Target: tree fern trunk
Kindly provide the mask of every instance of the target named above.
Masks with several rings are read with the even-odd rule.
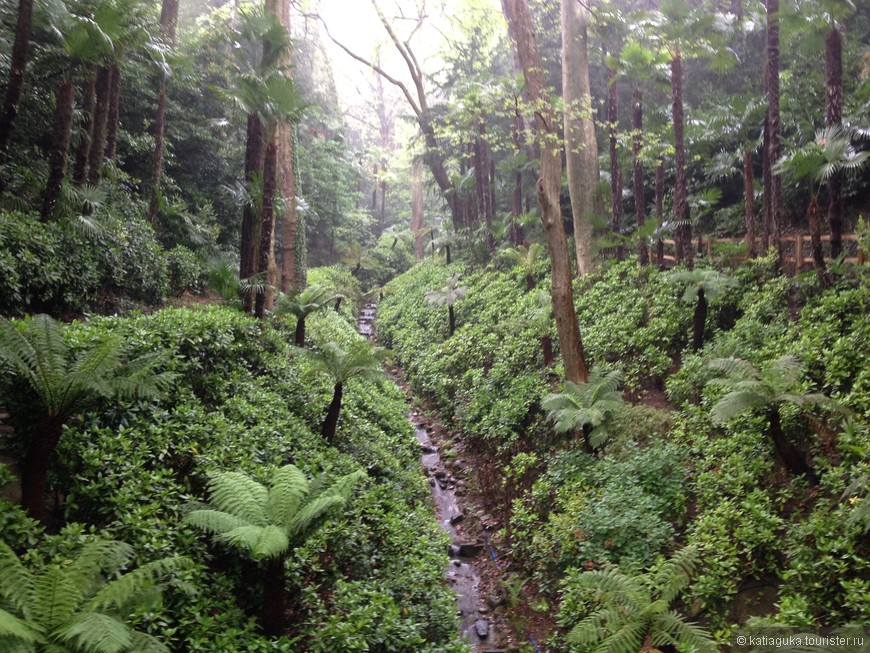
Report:
[[[81,186],[85,183],[87,176],[87,164],[90,147],[93,122],[92,118],[96,99],[96,76],[94,70],[88,70],[86,74],[87,78],[82,93],[82,119],[80,129],[80,136],[73,169],[73,183],[77,186]]]
[[[698,352],[703,345],[705,326],[708,306],[704,290],[703,288],[699,288],[693,321],[693,351]]]
[[[274,239],[274,203],[276,190],[277,154],[277,139],[271,138],[266,147],[263,169],[263,192],[262,217],[260,237],[259,262],[257,272],[265,277],[268,273],[270,263],[273,259]],[[255,317],[263,319],[268,303],[267,295],[271,294],[271,290],[267,284],[263,291],[257,293],[255,303]]]
[[[38,426],[37,434],[33,436],[22,463],[22,506],[30,517],[43,522],[45,514],[45,492],[49,464],[51,455],[55,450],[62,435],[63,423],[58,417],[44,419]]]
[[[449,335],[451,336],[454,334],[456,325],[455,320],[455,313],[454,308],[451,304],[449,307],[448,305],[449,327]]]
[[[303,347],[305,342],[306,329],[305,326],[305,316],[299,316],[297,320],[294,337],[294,344],[299,347]]]
[[[343,387],[343,383],[337,383],[334,387],[334,394],[325,419],[322,426],[321,433],[326,440],[331,443],[334,439],[336,432],[342,403]]]
[[[287,605],[287,597],[284,566],[284,561],[281,557],[267,561],[263,583],[262,623],[265,634],[270,637],[278,637],[284,634],[284,622]]]
[[[106,65],[99,69],[96,77],[95,94],[96,100],[93,118],[90,147],[88,157],[88,183],[93,186],[99,185],[102,177],[108,118],[111,97],[112,77],[112,69]]]
[[[239,276],[243,279],[251,278],[255,273],[260,232],[257,212],[252,204],[257,200],[253,196],[244,205],[241,229],[240,264]],[[245,178],[249,195],[252,191],[255,179],[262,173],[264,147],[262,122],[257,114],[251,112],[247,119],[247,129],[245,159]],[[244,308],[246,313],[250,314],[253,303],[251,292],[247,291],[244,297]]]
[[[48,221],[54,218],[64,179],[70,143],[74,103],[75,86],[69,81],[63,81],[57,91],[57,101],[51,151],[49,159],[49,175],[43,200],[42,215],[43,220]]]
[[[14,42],[12,50],[10,71],[3,111],[0,117],[0,153],[6,153],[10,142],[14,123],[18,113],[19,104],[24,83],[24,79],[28,58],[28,51],[31,29],[33,9],[33,0],[19,0]]]
[[[542,350],[544,365],[547,366],[551,365],[554,359],[554,356],[552,344],[552,339],[549,335],[541,337]]]
[[[842,122],[843,100],[842,43],[842,37],[836,23],[832,25],[825,38],[826,86],[826,125],[830,127],[835,126],[840,126]],[[842,175],[840,171],[835,171],[828,182],[828,217],[831,233],[831,258],[837,258],[842,252],[842,211],[843,207],[842,192]]]
[[[769,414],[769,433],[778,454],[788,470],[795,475],[803,475],[812,483],[817,484],[818,480],[813,470],[807,463],[804,456],[795,445],[788,440],[782,431],[781,418],[778,408],[774,407]]]

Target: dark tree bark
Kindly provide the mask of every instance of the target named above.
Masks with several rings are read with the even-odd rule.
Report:
[[[49,465],[51,456],[55,451],[63,433],[63,420],[58,417],[50,417],[43,420],[38,426],[30,442],[22,462],[22,492],[21,505],[30,517],[40,522],[44,520],[45,514],[45,493]]]
[[[422,163],[417,160],[412,161],[411,178],[411,228],[414,235],[414,247],[417,260],[423,260],[423,244],[421,232],[424,226],[424,205],[422,171]]]
[[[633,187],[635,210],[639,230],[643,230],[646,220],[644,177],[644,166],[640,156],[642,147],[643,133],[643,91],[639,88],[635,88],[633,95],[632,128],[633,132],[633,141],[632,145],[634,158],[633,167]],[[646,239],[642,237],[639,244],[639,257],[641,265],[649,264],[649,254]]]
[[[793,474],[805,476],[812,485],[818,485],[818,479],[814,471],[807,463],[805,457],[799,450],[783,433],[781,423],[781,418],[778,408],[774,407],[768,413],[769,425],[769,433],[778,454],[788,470]]]
[[[700,351],[703,345],[708,305],[704,289],[699,287],[693,319],[693,341],[692,346],[694,352]]]
[[[588,372],[573,300],[572,287],[572,275],[559,199],[562,176],[561,152],[551,147],[541,147],[540,177],[536,185],[542,221],[546,235],[551,265],[551,299],[555,316],[558,336],[567,379],[577,383],[588,381]],[[556,117],[544,82],[542,62],[534,34],[531,16],[525,0],[502,0],[502,6],[516,40],[518,55],[524,71],[527,91],[532,105],[538,108],[535,115],[536,129],[543,143],[558,138]]]
[[[682,97],[683,93],[682,62],[681,53],[678,49],[673,52],[671,63],[672,117],[674,125],[674,135],[676,178],[674,192],[674,201],[675,219],[677,224],[675,237],[677,263],[685,263],[690,269],[693,264],[692,229],[690,218],[690,210],[688,200],[688,183],[686,171],[686,159],[684,139],[684,110]]]
[[[449,336],[453,336],[454,332],[455,332],[456,326],[455,311],[453,305],[448,305],[449,331]]]
[[[832,25],[825,38],[826,103],[826,125],[830,127],[842,125],[843,98],[842,45],[842,37],[836,25]],[[831,232],[831,256],[836,259],[842,252],[842,214],[843,210],[842,189],[842,175],[841,171],[836,171],[831,177],[828,183],[828,194],[829,200],[827,214]]]
[[[343,390],[343,383],[337,383],[334,387],[334,394],[321,429],[321,434],[327,442],[332,443],[335,437],[342,404]]]
[[[88,183],[94,186],[98,185],[102,179],[103,165],[112,81],[112,68],[103,65],[97,72],[95,91],[96,100],[94,110],[90,145],[88,157]]]
[[[71,137],[71,131],[74,106],[75,88],[71,81],[63,81],[57,91],[57,95],[51,152],[49,159],[49,173],[45,193],[43,198],[42,219],[48,221],[54,218],[64,179]]]
[[[304,347],[306,334],[305,317],[300,315],[297,319],[294,336],[294,344],[299,347]]]
[[[89,69],[86,73],[86,81],[83,90],[82,110],[83,116],[80,131],[80,137],[73,170],[73,183],[77,186],[82,186],[87,178],[87,167],[92,135],[93,117],[96,100],[96,73]]]
[[[523,212],[522,170],[518,170],[515,174],[511,210],[512,219],[510,233],[512,244],[516,246],[523,244],[525,237],[523,228],[519,221],[519,217]],[[522,152],[523,144],[522,139],[523,123],[518,104],[515,113],[515,117],[513,131],[513,141],[517,153]]]
[[[552,339],[549,335],[541,337],[541,341],[543,358],[544,365],[548,366],[552,364],[554,360],[554,355],[553,350]]]
[[[153,160],[150,204],[149,209],[149,219],[154,222],[158,212],[160,186],[162,177],[162,167],[164,147],[166,100],[166,77],[161,77],[155,122],[155,146]],[[160,24],[163,37],[170,48],[174,47],[178,14],[179,0],[163,0],[160,19]]]
[[[660,161],[656,169],[655,178],[655,195],[656,215],[657,223],[659,227],[659,234],[656,244],[656,265],[663,268],[664,262],[664,243],[661,237],[661,230],[664,220],[664,164]]]
[[[618,92],[615,69],[607,67],[608,87],[608,125],[611,186],[611,228],[614,234],[620,234],[623,214],[622,187],[622,179],[618,161],[617,139],[618,121]],[[617,258],[622,258],[622,247],[617,245]]]
[[[268,271],[270,260],[274,246],[274,203],[276,191],[277,154],[278,146],[276,139],[271,139],[266,146],[263,169],[263,190],[262,217],[260,231],[260,245],[258,255],[259,262],[257,273],[265,276]],[[265,315],[270,289],[266,288],[256,294],[255,307],[255,317],[262,319]]]
[[[120,112],[121,72],[120,66],[116,64],[112,66],[108,121],[107,128],[105,159],[115,162],[117,154],[117,134],[119,126]]]
[[[287,607],[287,598],[284,559],[279,557],[268,559],[265,566],[263,581],[262,625],[266,636],[276,638],[284,634],[285,615]]]
[[[762,247],[764,255],[768,253],[770,248],[772,231],[771,225],[772,166],[770,160],[770,138],[769,121],[767,116],[765,116],[763,127],[762,144],[762,184],[763,188],[762,207]]]
[[[492,252],[495,247],[492,231],[492,221],[493,215],[491,203],[492,194],[489,184],[489,165],[487,149],[484,139],[485,135],[485,127],[483,123],[479,123],[476,136],[472,146],[472,157],[475,176],[475,196],[476,212],[479,217],[483,219],[486,229],[485,237],[487,250]]]
[[[766,0],[767,18],[767,78],[769,137],[769,165],[773,166],[779,160],[781,153],[780,83],[779,68],[780,49],[778,16],[779,10],[779,0]],[[772,244],[777,253],[777,258],[780,265],[783,257],[781,237],[782,230],[781,179],[779,175],[771,173],[770,214],[770,221]]]
[[[4,155],[8,149],[19,107],[28,59],[28,49],[31,30],[33,6],[33,0],[19,0],[17,18],[12,52],[9,78],[0,125],[0,156]]]
[[[821,217],[817,197],[813,196],[810,201],[808,209],[808,222],[811,239],[811,252],[816,272],[823,285],[825,285],[825,263],[823,255],[821,232]],[[801,271],[802,261],[796,261],[795,267],[796,273]]]
[[[248,279],[256,273],[260,233],[258,217],[254,208],[250,202],[246,202],[243,211],[241,230],[240,265],[239,275],[241,279]],[[257,114],[249,114],[247,121],[247,131],[245,161],[245,178],[250,190],[257,176],[262,173],[264,148],[263,131],[262,123]],[[251,313],[253,299],[250,292],[246,292],[244,299],[245,313]]]
[[[755,191],[753,171],[753,162],[752,149],[745,146],[743,159],[744,183],[745,221],[746,229],[746,239],[748,251],[748,257],[751,259],[757,258],[755,204],[754,195]]]

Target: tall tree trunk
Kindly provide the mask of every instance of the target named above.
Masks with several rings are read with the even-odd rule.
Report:
[[[102,177],[106,138],[107,124],[110,100],[112,80],[112,69],[107,66],[101,66],[97,73],[95,88],[95,103],[88,160],[88,183],[94,186],[98,185]]]
[[[21,97],[28,58],[28,49],[31,30],[33,6],[33,0],[19,0],[15,34],[12,51],[9,78],[2,114],[0,118],[0,157],[6,153],[10,143],[15,120],[17,116]]]
[[[335,437],[342,404],[343,390],[343,383],[336,383],[334,387],[334,393],[321,429],[321,434],[328,443],[332,443]]]
[[[767,84],[769,132],[769,162],[771,166],[775,165],[781,155],[780,85],[779,66],[780,53],[779,24],[779,0],[766,0],[767,20],[767,67],[768,79]],[[776,249],[778,262],[781,266],[783,256],[781,236],[782,231],[781,180],[780,175],[771,173],[770,218],[772,245]]]
[[[572,208],[577,275],[581,277],[592,270],[593,229],[591,217],[596,213],[596,196],[599,177],[597,144],[594,124],[589,74],[587,29],[588,23],[588,10],[586,6],[573,0],[561,0],[562,28],[562,82],[564,102],[564,127],[568,188]]]
[[[768,254],[771,244],[771,237],[772,233],[771,224],[772,165],[770,159],[770,141],[769,118],[765,116],[763,125],[762,144],[762,184],[763,188],[762,207],[762,247],[764,256]],[[765,88],[767,83],[765,78]]]
[[[708,305],[704,289],[699,287],[698,292],[696,305],[693,318],[693,341],[692,345],[694,353],[698,351],[702,348],[704,340],[704,335]]]
[[[115,63],[112,67],[111,85],[105,155],[106,159],[115,162],[117,153],[117,133],[119,128],[120,110],[121,76],[121,67]]]
[[[297,255],[300,244],[298,241],[299,219],[296,197],[295,143],[293,126],[287,124],[279,126],[279,156],[282,193],[287,204],[286,211],[282,220],[282,261],[281,290],[285,293],[300,289],[304,284],[299,283],[299,263]]]
[[[415,253],[418,260],[422,260],[423,256],[422,230],[424,223],[424,209],[423,194],[422,171],[422,163],[415,159],[412,164],[411,187],[411,229],[414,235],[415,249]]]
[[[77,186],[82,186],[87,178],[87,167],[92,135],[94,110],[96,101],[96,72],[88,68],[86,72],[86,81],[83,89],[82,112],[82,121],[80,127],[80,136],[73,169],[73,183]]]
[[[840,127],[842,122],[843,98],[842,45],[842,36],[836,25],[832,24],[825,38],[826,103],[826,126],[831,127]],[[829,200],[827,214],[831,232],[831,256],[836,259],[842,252],[842,214],[843,210],[842,189],[842,175],[841,171],[835,171],[828,182],[828,194]]]
[[[294,344],[298,347],[304,347],[305,343],[306,331],[305,321],[306,319],[304,315],[300,316],[297,316],[297,319],[294,336]]]
[[[448,305],[448,316],[449,324],[448,322],[449,332],[449,336],[451,336],[455,333],[456,325],[455,311],[453,305]]]
[[[161,75],[154,134],[155,144],[153,159],[150,202],[149,207],[149,218],[153,224],[156,219],[158,210],[164,148],[166,100],[166,77]],[[162,0],[162,6],[160,20],[160,25],[163,37],[166,43],[170,48],[174,47],[178,14],[179,0]]]
[[[778,454],[788,470],[795,475],[804,475],[811,484],[819,484],[813,469],[807,464],[805,457],[799,450],[784,434],[782,430],[780,413],[777,407],[773,407],[768,413],[769,425],[769,433]]]
[[[641,156],[643,133],[643,91],[637,86],[633,93],[633,102],[632,121],[633,141],[632,146],[634,158],[633,167],[633,189],[636,217],[639,230],[643,230],[646,220],[645,194],[644,183],[644,168]],[[639,257],[641,265],[649,264],[649,256],[646,238],[642,237],[639,243]]]
[[[260,233],[259,226],[259,217],[254,206],[255,198],[251,197],[244,205],[241,229],[240,265],[239,275],[241,279],[248,279],[256,274]],[[255,179],[262,174],[264,146],[262,122],[257,114],[253,113],[248,115],[245,160],[245,177],[249,196],[253,194]],[[250,292],[245,292],[244,303],[245,312],[251,314],[253,299]]]
[[[664,222],[664,162],[659,160],[655,175],[655,195],[656,217],[659,229],[659,233],[656,244],[656,265],[663,268],[664,262],[664,243],[662,239],[661,229]]]
[[[387,185],[386,176],[384,176],[380,183],[380,210],[378,218],[378,237],[383,233],[385,229],[386,210],[385,201],[386,203]],[[386,162],[382,160],[382,164],[386,170]]]
[[[552,339],[549,335],[546,335],[541,337],[542,354],[545,368],[552,364],[554,357]]]
[[[693,262],[692,229],[690,211],[688,200],[688,183],[686,171],[686,159],[684,139],[684,110],[682,97],[683,93],[682,62],[680,49],[676,49],[672,54],[671,69],[672,105],[672,118],[674,126],[674,136],[676,176],[674,192],[674,204],[676,227],[675,238],[677,263],[684,263],[691,269]]]
[[[611,228],[614,234],[620,234],[623,215],[622,178],[618,160],[617,138],[618,126],[618,93],[616,71],[608,66],[607,70],[608,88],[608,124],[611,184]],[[622,246],[617,244],[616,253],[618,259],[622,258]]]
[[[43,198],[42,217],[43,221],[49,221],[55,218],[55,213],[60,196],[65,174],[68,155],[70,145],[75,93],[75,88],[72,82],[64,80],[60,85],[56,94],[56,106],[51,151],[49,159],[49,173],[45,193]]]
[[[752,148],[747,146],[744,149],[743,163],[745,216],[746,234],[746,240],[749,259],[757,258],[756,235],[755,199],[754,197],[755,189],[753,171],[753,161]]]
[[[284,634],[284,624],[287,605],[287,598],[284,559],[277,557],[268,559],[265,566],[263,581],[263,588],[262,623],[264,632],[268,637],[277,638]]]
[[[49,465],[51,456],[55,451],[63,433],[63,421],[56,417],[49,417],[40,423],[30,442],[22,462],[22,492],[21,505],[30,517],[43,522],[45,514],[45,493]]]
[[[559,199],[562,174],[561,152],[551,147],[542,146],[540,150],[541,162],[540,177],[536,186],[543,225],[546,234],[551,266],[551,299],[556,320],[557,331],[567,379],[577,383],[588,381],[588,373],[572,295],[572,275]],[[518,54],[525,74],[526,86],[532,105],[538,108],[535,114],[536,130],[543,144],[547,144],[557,137],[556,128],[557,121],[544,82],[542,61],[535,38],[531,16],[525,0],[502,0],[502,7],[515,36]]]
[[[475,199],[476,213],[483,221],[486,228],[485,239],[487,251],[492,252],[495,246],[492,231],[491,190],[489,184],[489,164],[486,145],[484,140],[485,134],[485,127],[482,122],[478,124],[477,133],[472,144],[472,153],[475,178]]]
[[[269,271],[270,261],[274,255],[274,204],[276,192],[277,154],[278,146],[276,138],[271,138],[266,146],[263,169],[263,191],[262,214],[260,232],[260,243],[258,255],[258,266],[257,273],[266,277]],[[256,294],[255,307],[255,317],[262,319],[269,303],[268,295],[273,294],[267,283],[265,288]]]

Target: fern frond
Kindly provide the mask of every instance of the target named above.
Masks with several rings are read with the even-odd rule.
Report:
[[[0,594],[16,609],[23,614],[27,614],[26,609],[33,591],[34,579],[32,575],[21,563],[19,559],[9,546],[0,541]]]
[[[240,517],[221,511],[209,509],[201,509],[190,512],[184,519],[183,522],[189,524],[213,534],[218,535],[246,525],[250,525],[248,521]]]
[[[618,629],[605,639],[603,643],[597,650],[603,653],[637,653],[640,649],[647,631],[648,626],[645,620],[631,620],[625,619]]]
[[[670,604],[691,581],[697,571],[698,551],[696,547],[688,546],[679,551],[661,565],[654,577],[653,583],[665,605]]]
[[[14,638],[28,642],[36,642],[39,638],[39,634],[31,629],[26,623],[10,613],[0,608],[0,647],[2,647],[4,639],[9,638]]]
[[[98,540],[85,545],[82,550],[71,566],[66,569],[66,573],[73,585],[79,589],[79,597],[83,599],[90,596],[95,590],[100,581],[99,576],[101,571],[115,571],[123,567],[133,558],[134,554],[132,547],[123,542],[108,540]]]
[[[746,412],[764,407],[768,402],[766,397],[755,392],[745,391],[732,391],[720,399],[712,408],[711,415],[714,423],[722,424]]]
[[[601,641],[602,636],[614,629],[618,629],[625,617],[618,608],[613,607],[606,609],[600,609],[589,615],[573,627],[566,637],[567,641],[574,644],[589,644]]]
[[[256,525],[247,524],[218,535],[215,539],[246,551],[252,553],[260,540],[264,527]]]
[[[41,624],[49,630],[53,630],[68,621],[78,606],[79,591],[62,569],[56,568],[49,568],[35,579],[33,590],[25,615],[29,620]]]
[[[132,602],[140,599],[141,595],[158,584],[160,579],[173,571],[185,569],[191,566],[190,560],[182,556],[175,556],[145,564],[109,582],[103,587],[84,605],[83,612],[95,612],[105,610],[114,610],[121,611]]]
[[[708,365],[711,369],[723,372],[726,377],[736,379],[751,379],[760,380],[761,376],[757,368],[747,361],[736,357],[720,358],[709,361]]]
[[[220,510],[240,517],[251,524],[262,526],[267,525],[265,510],[266,503],[268,498],[268,490],[261,484],[239,472],[220,472],[212,474],[209,480],[208,487],[213,502]]]
[[[675,611],[671,610],[658,615],[654,618],[657,626],[653,639],[654,644],[676,644],[680,650],[691,650],[697,653],[715,653],[719,650],[710,634],[703,628],[691,622],[686,622],[680,614]],[[671,641],[661,641],[661,634],[667,634]]]
[[[287,465],[282,467],[274,474],[268,496],[268,510],[271,523],[283,526],[287,524],[296,513],[309,489],[309,483],[304,474],[295,465]]]
[[[345,503],[345,499],[341,496],[325,494],[307,502],[288,525],[285,530],[288,537],[292,540],[298,540],[303,534],[314,526],[315,522],[332,509],[341,506]]]
[[[606,595],[613,598],[618,598],[619,601],[632,601],[642,590],[637,580],[624,574],[617,568],[610,568],[587,571],[583,572],[577,580],[577,588],[594,590],[600,595]]]
[[[149,634],[136,631],[131,631],[132,645],[132,650],[136,653],[170,653],[170,649],[155,637]]]
[[[279,557],[283,555],[289,550],[290,542],[283,528],[274,525],[270,525],[260,531],[258,540],[251,551],[251,555],[253,559],[258,560]]]
[[[63,642],[69,644],[74,648],[95,653],[122,653],[128,650],[133,644],[130,630],[125,624],[114,617],[104,614],[93,612],[86,612],[78,615],[71,621],[55,631],[54,635]]]
[[[803,372],[803,366],[800,360],[796,356],[790,355],[784,355],[779,358],[770,365],[767,376],[774,387],[791,388],[800,380]]]

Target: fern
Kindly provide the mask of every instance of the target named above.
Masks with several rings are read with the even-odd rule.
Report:
[[[542,408],[549,413],[548,417],[557,432],[562,433],[584,429],[588,430],[588,444],[595,450],[605,444],[609,436],[606,426],[608,419],[624,407],[624,400],[618,389],[622,381],[621,372],[614,370],[606,373],[599,368],[593,368],[586,383],[578,384],[568,381],[562,393],[547,394],[542,401]]]

